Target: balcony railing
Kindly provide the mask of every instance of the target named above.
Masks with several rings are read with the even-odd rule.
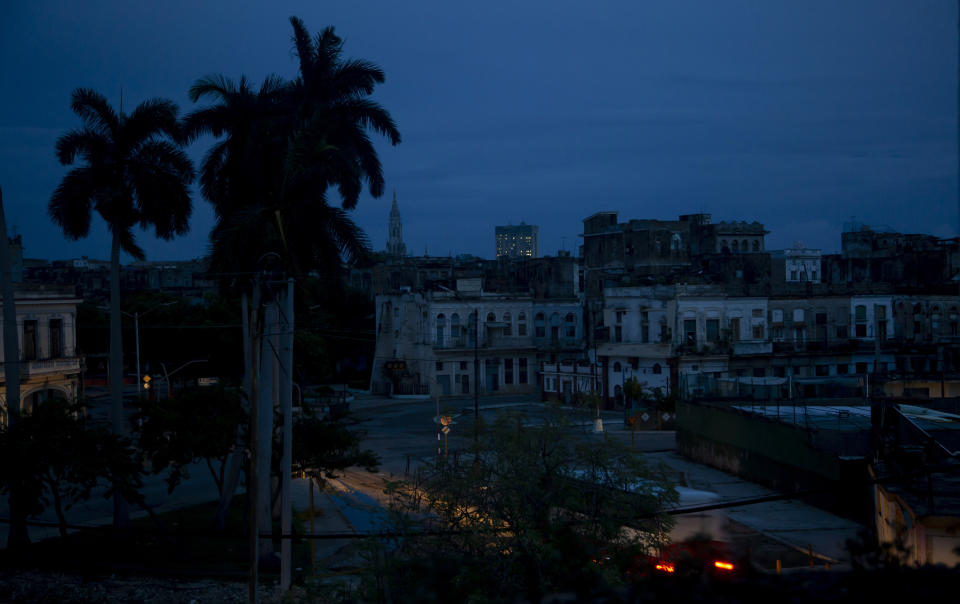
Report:
[[[63,358],[36,360],[29,360],[21,362],[21,370],[26,375],[33,375],[72,372],[79,371],[80,366],[79,361],[79,357],[63,357]]]

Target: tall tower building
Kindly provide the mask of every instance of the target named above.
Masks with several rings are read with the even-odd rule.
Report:
[[[402,236],[402,224],[395,191],[394,190],[392,206],[389,219],[389,232],[386,250],[388,254],[393,256],[402,257],[406,255],[406,248]]]
[[[539,257],[538,233],[539,227],[522,223],[519,225],[495,226],[496,254],[497,258],[505,257],[510,258],[522,257],[529,258]]]

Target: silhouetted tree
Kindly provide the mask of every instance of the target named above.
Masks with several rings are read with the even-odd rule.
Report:
[[[61,136],[56,143],[57,159],[67,167],[79,159],[83,164],[69,171],[52,195],[48,209],[53,222],[60,226],[69,240],[88,236],[93,211],[97,212],[107,224],[111,235],[110,360],[111,417],[113,432],[119,436],[128,433],[122,405],[123,367],[119,271],[121,250],[138,259],[145,258],[142,250],[135,242],[133,227],[154,228],[157,237],[168,239],[187,232],[192,206],[188,188],[194,177],[192,164],[180,147],[180,133],[176,105],[167,100],[156,99],[143,102],[129,115],[114,111],[104,96],[92,90],[80,88],[73,92],[71,107],[82,121],[82,126]],[[114,503],[114,524],[118,529],[129,523],[127,506],[118,494]]]

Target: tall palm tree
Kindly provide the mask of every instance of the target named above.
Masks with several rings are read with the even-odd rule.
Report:
[[[191,113],[186,119],[186,130],[191,139],[207,133],[223,138],[207,154],[201,168],[202,193],[213,205],[218,221],[211,235],[211,266],[216,271],[249,271],[265,252],[278,252],[293,275],[316,269],[328,274],[338,272],[342,259],[352,260],[364,257],[370,248],[367,238],[345,211],[355,208],[365,180],[372,196],[379,197],[385,189],[382,168],[367,130],[384,136],[393,144],[400,143],[400,135],[388,112],[368,98],[376,84],[384,81],[383,72],[371,62],[341,59],[342,40],[328,27],[312,41],[301,20],[293,16],[294,42],[301,74],[291,83],[270,76],[256,93],[244,78],[237,84],[219,75],[199,79],[190,90],[191,100],[212,99],[216,104]],[[326,192],[336,186],[343,207],[331,205]]]
[[[125,252],[138,259],[144,259],[143,250],[135,243],[134,227],[153,228],[157,237],[167,240],[188,231],[192,205],[188,188],[194,177],[193,165],[181,149],[182,139],[177,106],[164,98],[144,101],[129,115],[114,111],[104,96],[92,90],[80,88],[73,92],[71,106],[81,120],[81,127],[65,133],[56,142],[56,156],[63,166],[72,165],[78,158],[82,163],[68,172],[52,195],[48,209],[51,220],[61,228],[68,239],[76,240],[88,236],[94,209],[107,224],[111,235],[110,322],[110,372],[111,418],[113,432],[122,436],[128,432],[123,416],[122,393],[123,366],[120,301],[120,251]],[[127,504],[119,494],[114,495],[114,525],[123,529],[128,522]]]

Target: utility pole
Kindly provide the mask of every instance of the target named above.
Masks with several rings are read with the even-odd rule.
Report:
[[[479,366],[478,351],[479,317],[479,309],[478,307],[474,309],[474,394],[475,426],[479,416],[478,393],[479,395]]]

